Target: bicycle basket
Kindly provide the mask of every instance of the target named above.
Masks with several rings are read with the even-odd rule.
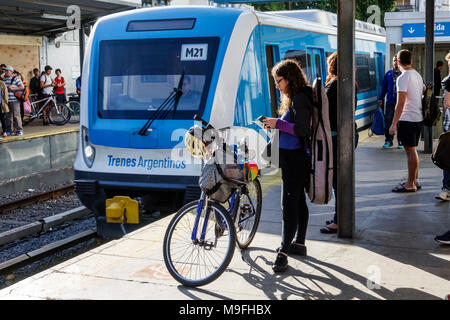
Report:
[[[244,178],[242,166],[236,163],[226,164],[219,164],[216,157],[212,157],[205,165],[199,178],[199,185],[202,191],[211,199],[221,203],[226,202],[235,191],[238,186],[235,182],[231,181],[230,178],[235,180],[244,181]]]

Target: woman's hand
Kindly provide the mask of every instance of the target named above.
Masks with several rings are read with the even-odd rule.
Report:
[[[262,122],[264,123],[264,128],[267,129],[276,129],[276,124],[278,119],[276,118],[270,118],[266,117]]]

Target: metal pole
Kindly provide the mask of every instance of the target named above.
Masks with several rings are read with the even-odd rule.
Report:
[[[82,71],[83,67],[84,56],[85,46],[85,40],[84,35],[83,26],[82,24],[79,30],[79,46],[80,64],[80,71]]]
[[[355,95],[355,59],[354,55],[355,31],[355,0],[338,0],[338,98],[337,105],[338,109],[337,116],[338,114],[337,175],[337,194],[338,238],[353,238],[355,226],[355,200],[354,196],[355,192],[354,155],[354,125]]]
[[[425,82],[428,87],[433,87],[440,84],[433,83],[434,81],[433,67],[434,65],[434,22],[435,18],[434,5],[434,0],[426,0],[425,24],[426,28],[425,33],[425,55],[426,59]],[[432,153],[433,148],[433,144],[432,127],[424,126],[424,153]]]

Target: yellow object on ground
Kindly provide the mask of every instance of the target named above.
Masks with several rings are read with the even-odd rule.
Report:
[[[115,196],[114,198],[106,200],[106,217],[108,223],[130,223],[139,224],[139,206],[138,201],[134,200],[127,196]]]

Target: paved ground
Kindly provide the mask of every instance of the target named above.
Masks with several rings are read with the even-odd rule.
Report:
[[[420,179],[423,188],[416,193],[404,194],[391,193],[391,189],[402,179],[406,177],[406,158],[403,150],[391,149],[382,151],[383,137],[366,138],[367,133],[362,133],[360,145],[356,153],[356,231],[354,240],[337,239],[336,235],[324,235],[319,232],[325,221],[332,217],[334,202],[326,206],[310,205],[310,217],[307,238],[308,258],[289,257],[289,271],[281,275],[274,274],[271,269],[280,240],[281,226],[279,176],[270,176],[263,179],[263,212],[259,230],[251,247],[242,253],[237,249],[228,270],[215,282],[197,289],[183,287],[171,278],[165,269],[162,254],[162,240],[170,216],[126,236],[20,282],[0,291],[0,299],[193,299],[419,299],[443,299],[445,295],[450,293],[450,246],[439,245],[433,241],[434,236],[450,229],[450,203],[436,200],[434,196],[440,189],[443,173],[431,163],[430,156],[420,152]]]

